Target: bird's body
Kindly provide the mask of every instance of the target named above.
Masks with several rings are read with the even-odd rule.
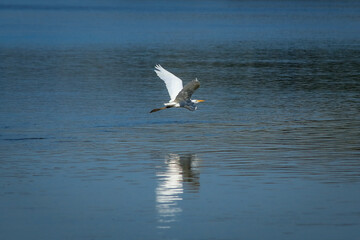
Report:
[[[197,108],[196,104],[199,102],[203,102],[205,100],[191,100],[191,97],[195,90],[200,87],[200,82],[196,79],[190,82],[183,87],[182,80],[166,70],[159,65],[155,65],[155,70],[156,74],[165,82],[168,92],[170,96],[170,100],[168,103],[164,103],[165,107],[154,109],[149,113],[154,112],[168,108],[176,107],[177,108],[182,107],[192,111],[196,110]]]

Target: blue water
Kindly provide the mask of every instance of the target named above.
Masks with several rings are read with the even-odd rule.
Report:
[[[359,39],[360,5],[357,1],[186,1],[170,3],[166,1],[149,2],[145,1],[51,1],[4,1],[0,6],[0,239],[359,239],[360,211],[360,43]],[[193,97],[205,100],[194,113],[183,109],[168,109],[150,114],[150,110],[169,100],[164,84],[152,70],[157,63],[187,82],[197,77],[202,84]]]

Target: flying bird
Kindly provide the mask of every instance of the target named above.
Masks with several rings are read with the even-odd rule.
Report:
[[[165,82],[168,92],[170,96],[170,100],[168,103],[164,103],[165,107],[157,108],[150,111],[150,113],[165,109],[174,107],[178,108],[182,107],[194,112],[197,108],[196,104],[200,102],[204,102],[204,100],[191,100],[192,95],[200,86],[200,82],[196,79],[188,83],[183,87],[182,80],[170,72],[166,70],[160,65],[156,65],[154,70],[160,79],[161,79]]]

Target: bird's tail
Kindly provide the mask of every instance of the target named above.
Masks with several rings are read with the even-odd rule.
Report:
[[[151,113],[156,112],[162,110],[173,107],[174,106],[168,105],[167,106],[159,108],[154,109],[149,112]]]

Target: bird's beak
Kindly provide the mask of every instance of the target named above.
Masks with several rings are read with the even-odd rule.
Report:
[[[204,102],[206,100],[197,100],[197,102]]]

